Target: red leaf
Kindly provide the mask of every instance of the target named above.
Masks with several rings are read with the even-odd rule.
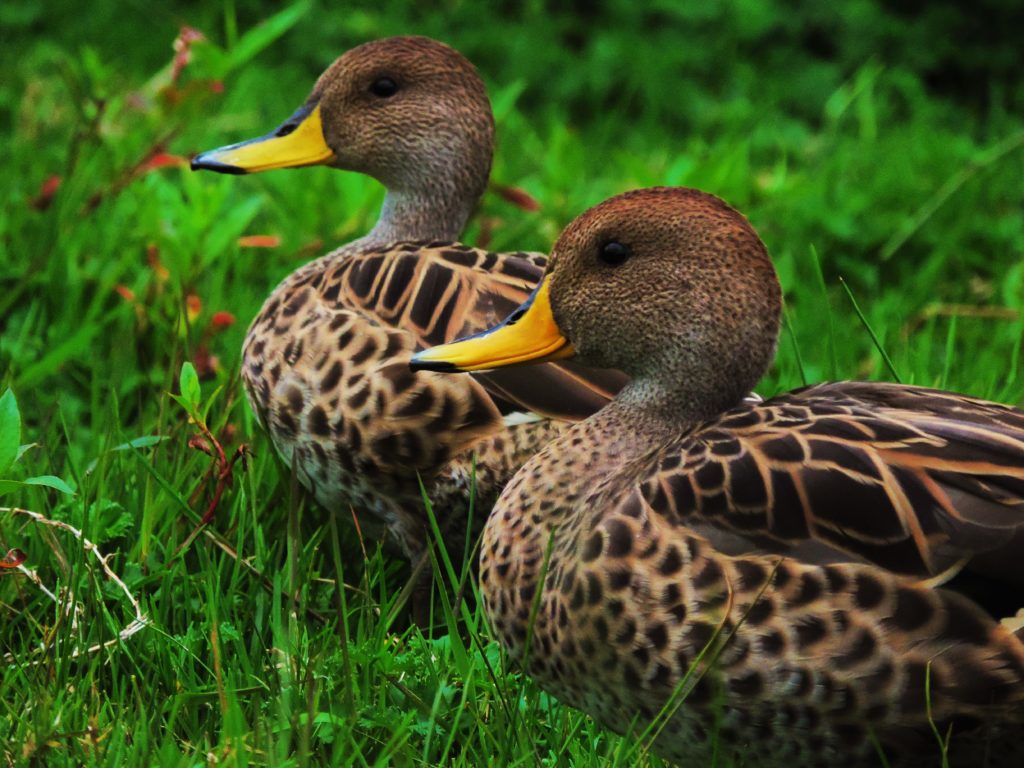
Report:
[[[135,298],[134,292],[126,286],[122,284],[118,284],[113,289],[127,302],[133,302]]]
[[[227,423],[223,428],[220,435],[220,441],[223,443],[233,443],[236,438],[238,429],[233,423]]]
[[[278,247],[281,243],[281,238],[277,235],[249,235],[238,238],[238,245],[241,247],[270,248]]]
[[[198,318],[202,311],[202,301],[198,295],[189,293],[186,297],[185,301],[186,305],[186,314],[190,323],[194,323]]]
[[[62,183],[61,177],[57,175],[50,175],[41,185],[39,193],[34,199],[30,201],[30,205],[36,210],[43,211],[49,208],[57,191]]]
[[[503,199],[523,210],[532,212],[541,210],[541,206],[539,202],[524,190],[518,187],[504,185],[492,182],[491,189]]]
[[[21,549],[13,548],[8,550],[4,557],[0,561],[0,568],[7,568],[5,569],[15,568],[23,563],[27,558],[27,556]]]
[[[188,439],[188,447],[197,450],[199,450],[210,455],[213,455],[213,451],[208,442],[202,435],[194,435]]]
[[[215,377],[220,368],[219,358],[215,355],[211,354],[206,346],[202,344],[195,349],[193,356],[193,364],[199,379],[204,381]]]
[[[171,82],[176,83],[182,72],[191,60],[191,44],[205,39],[204,35],[193,27],[183,26],[173,44],[175,55],[172,63]]]
[[[225,311],[218,311],[213,314],[211,321],[214,328],[218,329],[222,329],[235,325],[236,319],[232,313]]]
[[[160,260],[160,251],[158,245],[151,243],[146,246],[146,253],[147,263],[159,282],[164,282],[169,279],[170,273]]]
[[[152,154],[144,160],[137,168],[137,173],[140,175],[166,167],[180,167],[188,165],[188,161],[183,157],[160,151]]]

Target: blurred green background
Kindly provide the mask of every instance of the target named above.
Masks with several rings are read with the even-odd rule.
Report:
[[[393,634],[384,609],[395,599],[394,566],[369,553],[370,568],[350,564],[354,543],[296,497],[238,391],[238,358],[245,327],[275,283],[305,261],[367,230],[383,195],[375,181],[322,168],[232,178],[190,173],[186,160],[195,152],[264,133],[301,104],[318,74],[342,51],[374,37],[410,33],[430,35],[457,47],[480,68],[499,120],[493,191],[485,196],[464,240],[494,248],[546,250],[562,226],[587,207],[628,188],[659,184],[695,186],[723,197],[746,213],[769,246],[785,289],[788,316],[777,363],[758,389],[765,394],[833,377],[899,379],[1024,404],[1024,56],[1024,5],[1014,0],[978,0],[969,10],[948,0],[733,0],[726,2],[448,2],[154,3],[4,0],[0,7],[0,388],[13,387],[20,404],[26,450],[11,476],[53,475],[68,481],[76,495],[30,487],[2,499],[77,525],[115,559],[128,587],[141,596],[155,627],[80,663],[54,653],[44,665],[4,665],[0,731],[12,734],[6,760],[125,765],[158,750],[163,764],[227,761],[269,764],[390,760],[402,764],[505,762],[579,764],[625,761],[618,742],[521,683],[490,676],[495,647]],[[20,547],[45,583],[73,590],[90,620],[74,625],[19,577],[0,577],[0,652],[15,658],[109,639],[124,624],[125,606],[73,541],[57,542],[23,520],[0,511],[0,549]],[[245,440],[256,453],[203,537],[192,540],[210,458],[187,447],[194,430],[169,396],[186,359],[199,368],[211,427],[230,449]],[[343,633],[280,610],[282,589],[307,609],[345,616]],[[541,207],[528,212],[500,192],[508,186],[527,192]],[[340,589],[342,562],[349,581],[367,589]],[[260,577],[225,553],[228,544]]]

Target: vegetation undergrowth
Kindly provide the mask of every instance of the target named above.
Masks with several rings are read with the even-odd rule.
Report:
[[[898,379],[1024,404],[1024,98],[1012,3],[986,2],[981,32],[933,9],[862,0],[834,10],[809,2],[657,3],[643,9],[621,0],[570,13],[551,1],[506,8],[452,1],[439,12],[396,0],[334,8],[318,2],[163,6],[99,3],[86,14],[66,0],[41,5],[15,0],[0,8],[4,182],[0,195],[0,392],[0,474],[0,754],[7,765],[628,765],[659,760],[546,696],[508,665],[488,635],[471,573],[472,551],[453,561],[438,547],[432,560],[436,630],[425,634],[404,620],[409,572],[358,537],[358,509],[330,516],[306,500],[257,427],[239,390],[238,355],[246,326],[273,285],[298,265],[369,228],[383,194],[374,181],[322,168],[238,178],[190,174],[186,160],[193,152],[263,133],[301,104],[319,71],[346,48],[384,34],[417,32],[453,43],[479,65],[491,92],[500,133],[494,180],[464,238],[487,247],[544,250],[573,215],[615,193],[653,184],[690,185],[718,194],[745,212],[768,244],[786,291],[786,326],[775,365],[758,389],[765,396],[807,383],[840,378]]]

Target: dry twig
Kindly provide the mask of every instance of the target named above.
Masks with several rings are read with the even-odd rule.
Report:
[[[125,595],[134,612],[134,619],[127,625],[112,639],[85,648],[77,647],[70,653],[70,658],[76,658],[84,654],[94,653],[122,642],[143,629],[149,622],[138,601],[121,578],[111,569],[108,563],[109,555],[102,554],[95,544],[85,537],[80,529],[62,521],[52,520],[37,512],[15,507],[0,507],[0,511],[27,517],[36,523],[65,531],[82,542],[84,549],[95,557],[104,573]],[[17,567],[38,589],[55,603],[60,604],[60,598],[43,584],[36,572],[19,563]],[[77,616],[85,610],[74,599],[73,593],[69,592],[69,599],[66,607],[72,616],[72,628],[77,627]],[[17,662],[12,653],[8,653],[3,658],[8,664]],[[41,664],[44,660],[33,660],[29,664]],[[45,651],[45,645],[37,650]]]

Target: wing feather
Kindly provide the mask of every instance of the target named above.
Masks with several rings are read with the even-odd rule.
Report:
[[[643,487],[649,502],[659,488],[666,513],[745,537],[752,549],[767,546],[781,552],[823,551],[807,543],[824,543],[831,558],[837,552],[852,561],[872,561],[896,572],[926,578],[941,573],[965,557],[982,571],[988,558],[1005,563],[1013,553],[1020,581],[1024,583],[1024,474],[1024,412],[1010,407],[924,388],[888,384],[843,382],[804,388],[761,403],[746,403],[682,437],[665,454],[655,475]],[[724,476],[728,491],[720,499],[713,479]],[[724,431],[733,439],[725,450]]]
[[[377,320],[382,326],[400,329],[412,335],[418,350],[494,327],[525,301],[542,275],[546,259],[542,254],[488,252],[457,243],[401,243],[384,250],[356,254],[343,260],[325,282],[325,286],[341,284],[341,289],[332,292],[331,301]],[[526,369],[510,369],[474,375],[504,411],[523,410],[566,420],[579,420],[601,408],[618,392],[627,380],[621,372],[581,367],[571,362],[543,364]]]

